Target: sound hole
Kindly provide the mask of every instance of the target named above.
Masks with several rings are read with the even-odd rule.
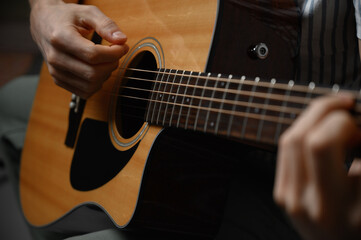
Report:
[[[144,123],[146,110],[150,96],[150,90],[154,82],[156,74],[155,74],[157,67],[157,63],[152,53],[148,51],[143,51],[136,55],[129,65],[119,89],[119,97],[117,98],[115,118],[117,130],[123,138],[130,138],[137,133]]]

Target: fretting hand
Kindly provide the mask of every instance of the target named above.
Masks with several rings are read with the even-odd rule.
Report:
[[[349,111],[354,105],[353,97],[346,95],[336,97],[323,97],[314,101],[297,120],[283,135],[280,140],[274,193],[275,201],[283,207],[289,215],[294,225],[305,239],[361,239],[361,199],[360,192],[361,177],[348,175],[344,164],[348,151],[361,144],[361,133]]]

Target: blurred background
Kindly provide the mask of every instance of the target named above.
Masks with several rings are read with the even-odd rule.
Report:
[[[29,27],[30,26],[29,19],[30,12],[29,5],[27,0],[13,0],[9,1],[1,1],[0,4],[0,68],[1,72],[0,77],[0,87],[15,77],[25,74],[36,74],[39,72],[41,64],[41,55],[32,39]]]
[[[42,58],[40,53],[32,39],[29,27],[30,25],[29,21],[30,9],[27,0],[13,0],[9,1],[1,1],[0,4],[0,88],[13,79],[19,76],[31,74],[31,75],[38,74],[41,68]],[[31,239],[30,234],[19,207],[19,202],[15,188],[11,181],[3,163],[0,158],[0,239],[5,240],[19,239],[24,240]]]

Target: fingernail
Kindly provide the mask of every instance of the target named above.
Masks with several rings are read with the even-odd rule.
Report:
[[[126,35],[120,31],[116,31],[118,32],[115,32],[112,34],[113,38],[120,39],[125,39],[126,37]]]

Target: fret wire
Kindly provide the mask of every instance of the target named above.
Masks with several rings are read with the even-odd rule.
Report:
[[[224,104],[227,93],[228,88],[229,90],[230,81],[228,81],[226,85],[226,90],[223,94],[222,100],[219,108],[222,109],[223,109]],[[221,114],[220,112],[219,112],[217,117],[215,130],[215,134],[219,133],[218,132],[219,125]],[[228,79],[231,80],[233,76],[231,75],[229,75]]]
[[[188,121],[191,108],[189,108],[188,111],[186,120],[185,125],[185,129],[188,129]],[[201,74],[201,72],[199,72],[196,80],[195,85],[198,85],[198,81]],[[193,101],[194,97],[191,97],[190,106],[194,105],[193,104]],[[195,94],[196,88],[193,88],[193,92],[191,96],[195,96]]]
[[[165,75],[164,72],[165,74],[166,69],[164,69],[164,71],[162,75],[162,77],[160,83],[158,83],[158,92],[156,98],[157,99],[158,99],[160,90],[161,83],[163,82],[163,79]],[[156,111],[155,112],[156,106],[157,105],[155,102],[152,114],[151,122],[155,121],[153,120],[154,114]]]
[[[261,120],[258,127],[257,136],[257,140],[259,140],[261,136],[263,128],[264,122],[264,118],[267,111],[267,107],[269,104],[269,96],[272,92],[274,84],[273,80],[271,80],[270,85],[270,87],[268,89],[267,95],[265,99],[264,105],[261,116]]]
[[[206,125],[205,123],[203,131],[206,132],[207,130],[208,125],[208,121],[210,113],[210,111],[208,111],[212,108],[212,105],[213,101],[209,101],[208,109],[209,109],[207,112],[206,117]],[[212,92],[211,99],[214,99],[215,91],[214,89]],[[215,87],[213,88],[217,88],[216,87],[218,83],[219,82],[215,81],[215,85],[214,85]],[[218,76],[219,79],[220,75],[220,73]]]
[[[285,99],[283,102],[282,107],[280,112],[279,123],[277,125],[276,131],[274,139],[274,143],[277,144],[279,137],[281,133],[282,122],[284,117],[284,112],[281,110],[284,110],[288,102],[288,99],[292,90],[293,84],[293,80],[291,85],[291,80],[289,84],[289,88],[286,92]]]
[[[156,123],[159,124],[159,123],[160,111],[161,113],[160,108],[161,110],[164,102],[162,101],[159,105],[159,109]],[[172,75],[170,74],[169,73],[167,79],[165,83],[163,83],[164,87],[163,88],[163,92],[167,92],[165,90],[167,85],[169,82],[169,77]],[[163,94],[165,93],[161,94],[160,98],[162,98],[163,99],[165,95]],[[170,72],[172,71],[171,69]]]
[[[179,85],[176,92],[174,100],[175,105],[177,102],[177,101],[179,94],[180,85]],[[172,109],[172,111],[169,122],[171,122],[168,124],[171,124],[173,119],[175,108],[174,106]],[[183,71],[181,76],[179,82],[182,82],[184,76],[184,72],[186,71]]]
[[[241,136],[241,138],[244,138],[245,134],[246,127],[248,120],[247,115],[249,114],[250,108],[250,104],[254,103],[253,102],[254,94],[252,94],[249,98],[246,110],[246,115],[244,119],[243,120]],[[252,89],[252,93],[254,93],[257,87],[257,85],[253,85]],[[255,82],[258,83],[258,81]]]
[[[151,103],[153,102],[149,101],[148,104],[148,108],[146,109],[148,109],[146,117],[146,119],[149,119],[149,115],[151,107]],[[157,80],[161,71],[161,68],[159,68],[159,70],[157,74],[156,78]],[[155,91],[152,91],[150,99],[153,99],[154,97],[154,95]],[[154,83],[153,85],[155,88],[156,83]]]
[[[163,118],[163,127],[164,125],[167,114],[168,104],[166,104],[166,107],[165,112]],[[172,91],[174,85],[172,84],[170,89],[169,92],[173,92]],[[168,95],[168,101],[166,102],[169,102],[171,94]],[[173,77],[173,84],[176,78],[176,75]],[[173,105],[172,111],[173,113],[174,107]],[[178,72],[178,70],[176,70],[176,74]]]
[[[231,128],[233,123],[233,118],[236,108],[237,105],[235,103],[232,108],[232,113],[230,117],[229,126],[228,124],[227,136],[230,136],[231,132]],[[237,91],[237,95],[236,93],[234,102],[238,102],[240,94],[242,90],[244,79],[244,77],[242,77],[239,84]]]
[[[199,111],[200,111],[198,108],[195,121],[194,126],[194,130],[196,130],[197,126],[198,116],[199,118]],[[204,98],[205,88],[203,88],[201,97],[199,103],[199,107],[201,107],[202,99]],[[208,80],[208,79],[207,77],[204,85],[207,86]],[[210,73],[206,74],[209,76],[210,76]]]
[[[184,95],[183,93],[182,98],[183,96],[182,101],[181,105],[182,104],[179,111],[179,117],[178,115],[177,125],[175,126],[179,127],[180,121],[180,117],[182,114],[181,115],[182,111],[182,107],[184,103],[185,97],[184,97],[186,94],[187,88],[189,84],[189,82],[191,78],[190,76],[191,76],[191,73],[189,77],[184,91]]]

